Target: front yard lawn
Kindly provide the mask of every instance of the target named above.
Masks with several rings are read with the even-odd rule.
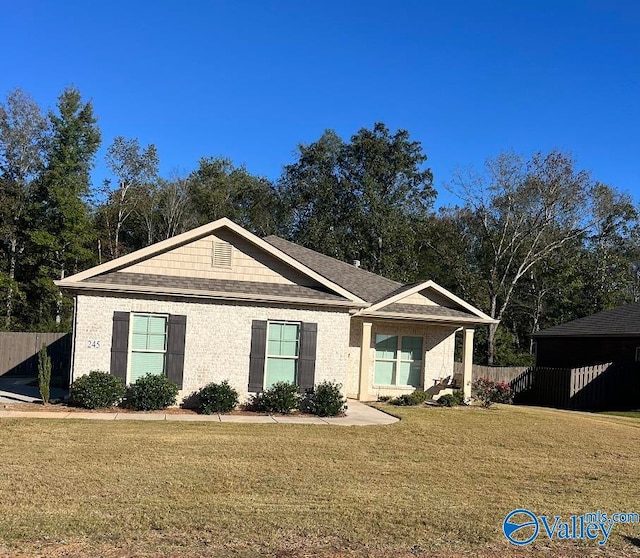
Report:
[[[502,520],[513,508],[527,508],[538,514],[563,515],[597,511],[640,511],[640,424],[615,417],[520,407],[498,406],[490,410],[478,408],[392,408],[404,420],[391,426],[359,427],[161,422],[2,419],[1,474],[0,555],[93,556],[257,556],[338,556],[503,555],[520,553],[502,535]],[[640,525],[616,525],[603,552],[594,542],[551,541],[542,536],[525,550],[545,550],[553,556],[615,555],[640,551]]]

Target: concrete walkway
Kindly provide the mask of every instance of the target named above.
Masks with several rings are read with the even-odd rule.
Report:
[[[31,412],[4,410],[0,408],[0,418],[34,418],[67,419],[112,420],[174,421],[181,422],[247,423],[278,424],[302,424],[325,425],[357,426],[386,425],[398,422],[398,419],[355,400],[349,400],[347,416],[334,418],[260,415],[207,415],[160,413],[148,413],[74,412],[36,411]]]

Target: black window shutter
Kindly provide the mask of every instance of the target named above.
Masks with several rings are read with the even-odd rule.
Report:
[[[267,325],[267,321],[259,320],[252,320],[252,326],[251,347],[249,373],[248,392],[263,392],[264,382],[264,375],[266,351]]]
[[[298,383],[300,391],[303,393],[314,388],[315,380],[315,366],[317,338],[317,323],[302,323],[300,331],[300,343],[298,363]]]
[[[111,357],[110,372],[112,375],[121,379],[123,383],[126,383],[129,331],[130,314],[127,312],[114,312],[113,317],[113,324],[111,346]]]
[[[176,384],[181,390],[183,386],[184,358],[185,351],[186,319],[186,315],[170,315],[168,322],[168,332],[166,362],[166,373],[168,380]]]

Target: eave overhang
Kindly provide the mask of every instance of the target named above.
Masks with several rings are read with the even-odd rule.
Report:
[[[316,299],[309,297],[291,297],[276,295],[269,295],[234,292],[213,291],[177,288],[169,288],[146,286],[139,286],[119,284],[109,284],[87,281],[79,282],[55,281],[53,282],[63,290],[73,294],[93,292],[146,295],[158,295],[222,301],[235,301],[286,304],[298,304],[315,306],[355,309],[361,308],[368,304],[347,300],[336,300]]]

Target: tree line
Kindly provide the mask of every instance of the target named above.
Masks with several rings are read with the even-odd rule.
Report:
[[[136,138],[116,137],[106,151],[105,163],[112,177],[96,186],[89,180],[102,139],[93,106],[72,86],[60,93],[55,109],[46,112],[26,93],[16,88],[0,106],[0,329],[63,331],[70,329],[72,305],[55,286],[53,281],[225,216],[261,236],[273,233],[343,261],[360,260],[362,268],[405,283],[430,278],[455,292],[501,322],[478,333],[477,362],[507,365],[532,363],[531,334],[539,329],[637,299],[640,295],[640,250],[638,212],[630,196],[596,180],[568,154],[558,151],[523,156],[506,152],[488,160],[484,169],[459,172],[446,186],[455,202],[435,210],[436,189],[424,149],[406,130],[392,131],[382,123],[358,130],[347,141],[328,129],[314,143],[298,145],[293,162],[285,166],[276,181],[255,175],[225,157],[202,157],[190,174],[161,176],[156,145],[141,145]]]

